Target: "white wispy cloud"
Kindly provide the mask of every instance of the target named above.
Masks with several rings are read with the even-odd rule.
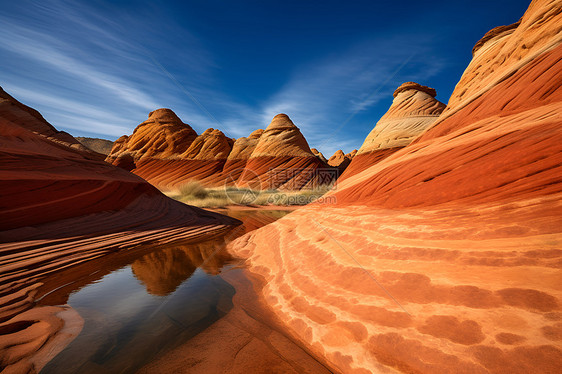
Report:
[[[295,123],[301,127],[311,145],[318,147],[327,154],[332,154],[339,148],[349,151],[360,146],[363,140],[358,141],[357,136],[346,131],[350,120],[358,113],[370,109],[382,100],[386,100],[390,103],[392,99],[391,94],[398,85],[403,82],[404,76],[415,76],[422,83],[440,71],[440,62],[427,57],[426,46],[431,38],[418,36],[405,35],[387,39],[375,39],[362,42],[336,54],[302,67],[297,71],[289,82],[264,104],[262,115],[264,121],[276,114],[282,112],[289,114]],[[379,118],[371,118],[371,128],[366,129],[366,134],[371,129]],[[416,64],[409,64],[415,56]]]

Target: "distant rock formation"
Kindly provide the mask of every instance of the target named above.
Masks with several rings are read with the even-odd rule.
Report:
[[[122,137],[116,141],[107,161],[132,171],[160,189],[174,189],[191,180],[196,180],[210,187],[239,184],[260,188],[276,188],[295,189],[308,188],[329,182],[333,179],[328,171],[319,176],[320,169],[330,169],[326,162],[314,155],[300,131],[285,114],[277,115],[265,131],[260,129],[255,131],[246,138],[232,139],[225,136],[220,130],[209,129],[199,136],[168,109],[160,109],[150,114],[149,121],[142,122],[130,137]],[[155,121],[155,114],[166,114],[165,120]],[[170,140],[174,131],[183,131],[184,135],[174,137],[174,141]]]
[[[75,137],[80,143],[89,149],[106,156],[110,153],[113,147],[113,142],[109,140],[97,138],[83,137]]]
[[[323,162],[326,163],[328,163],[328,161],[322,153],[315,148],[311,148],[311,152]]]
[[[263,129],[258,129],[253,132],[247,137],[237,138],[233,145],[231,153],[229,155],[222,171],[221,180],[223,180],[226,185],[234,185],[239,178],[246,166],[246,164],[258,143],[260,138],[264,131]]]
[[[413,82],[405,82],[394,91],[394,100],[387,112],[381,118],[367,137],[343,176],[345,178],[361,172],[409,144],[435,121],[445,108],[444,104],[435,99],[436,91],[432,88]]]
[[[115,165],[131,170],[136,167],[136,163],[144,159],[148,160],[156,157],[160,159],[171,159],[185,152],[190,147],[192,142],[197,138],[197,134],[189,125],[182,122],[172,110],[163,108],[150,112],[148,119],[140,124],[134,131],[132,135],[120,137],[114,144],[114,146],[106,160]]]
[[[381,161],[339,182],[337,190],[325,197],[328,203],[308,205],[269,225],[237,239],[228,248],[234,255],[245,258],[250,270],[265,280],[262,292],[272,309],[311,349],[345,373],[387,372],[445,373],[543,373],[559,371],[562,355],[561,339],[562,291],[560,284],[562,222],[562,1],[534,0],[516,26],[498,29],[478,43],[472,60],[462,76],[441,116],[410,144]],[[423,98],[427,108],[441,108],[426,91],[405,91],[396,95],[401,103],[403,94]],[[385,146],[381,133],[372,135],[364,148],[378,150]],[[388,144],[403,145],[399,136],[391,136]],[[362,154],[357,154],[345,175]]]
[[[286,114],[277,114],[261,136],[238,181],[239,185],[251,185],[256,184],[263,189],[278,189],[299,190],[305,188],[313,188],[323,184],[329,184],[334,178],[336,174],[331,175],[326,169],[330,167],[313,154],[303,135]]]
[[[151,157],[144,157],[136,164],[135,173],[159,188],[172,188],[180,185],[190,180],[197,180],[205,184],[209,184],[214,185],[213,180],[221,180],[220,176],[228,156],[231,152],[234,140],[225,136],[220,130],[210,128],[206,130],[200,135],[196,137],[185,151],[173,153],[167,157],[161,155],[155,154]]]
[[[341,149],[337,151],[332,155],[328,161],[328,164],[333,167],[339,168],[339,174],[343,173],[344,170],[348,167],[352,160],[355,155],[357,154],[358,150],[354,149],[353,151],[345,155]]]

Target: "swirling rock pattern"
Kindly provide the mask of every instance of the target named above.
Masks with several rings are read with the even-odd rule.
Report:
[[[220,183],[221,180],[227,185],[234,185],[239,178],[259,141],[264,131],[263,129],[258,129],[253,132],[247,137],[237,138],[233,145],[231,153],[229,154],[220,176],[216,183]]]
[[[145,157],[137,163],[133,172],[159,188],[164,189],[172,189],[192,179],[194,179],[206,184],[214,185],[213,181],[222,182],[222,178],[216,178],[221,174],[225,164],[233,146],[234,140],[225,136],[220,130],[210,128],[195,138],[185,152],[176,154],[170,157],[156,155],[152,157]]]
[[[321,171],[331,168],[312,152],[306,140],[298,128],[286,114],[277,114],[262,135],[237,182],[241,185],[247,185],[264,189],[278,188],[292,190],[299,190],[305,188],[313,188],[323,184],[329,184],[337,174],[324,173]]]
[[[395,90],[393,103],[385,114],[381,118],[367,137],[348,168],[342,179],[352,176],[379,162],[409,144],[435,121],[445,108],[444,104],[435,99],[436,91],[432,88],[413,82],[405,82]]]
[[[150,159],[156,156],[160,158],[168,158],[186,151],[197,137],[197,133],[188,125],[182,122],[172,110],[166,108],[162,108],[150,112],[148,119],[140,124],[134,131],[132,135],[120,137],[114,144],[113,148],[108,156],[106,160],[115,165],[131,170],[139,160],[146,159]]]
[[[311,148],[311,152],[323,162],[326,163],[328,163],[328,161],[325,157],[320,151],[315,148]]]
[[[338,183],[335,205],[312,205],[301,209],[268,226],[232,242],[230,251],[247,259],[250,270],[265,279],[263,294],[277,315],[291,328],[294,334],[343,372],[557,373],[562,363],[562,228],[562,80],[562,5],[561,1],[533,1],[519,23],[479,43],[473,59],[453,93],[448,109],[414,142],[372,166]]]

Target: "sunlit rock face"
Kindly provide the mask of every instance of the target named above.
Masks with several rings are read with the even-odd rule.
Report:
[[[322,184],[329,184],[333,178],[328,172],[324,174],[319,170],[331,168],[314,154],[303,135],[286,114],[277,114],[261,136],[255,148],[246,164],[246,168],[240,176],[238,182],[241,185],[257,186],[263,189],[274,188],[297,190],[305,188],[312,188]]]
[[[340,176],[349,165],[359,150],[355,149],[353,151],[345,155],[341,149],[337,151],[332,155],[328,161],[328,163],[330,166],[338,168]]]
[[[298,210],[276,222],[236,240],[229,249],[236,255],[247,258],[249,269],[264,279],[264,296],[278,316],[289,326],[294,334],[345,373],[390,372],[537,373],[558,372],[562,358],[562,297],[560,269],[562,258],[562,88],[562,2],[534,0],[518,24],[493,31],[477,44],[473,59],[454,90],[447,109],[416,140],[390,156],[338,183],[335,205],[312,205]]]
[[[311,151],[306,140],[300,131],[285,114],[277,115],[265,131],[260,129],[253,132],[247,137],[236,139],[228,138],[219,129],[208,129],[199,136],[169,109],[160,109],[151,113],[148,120],[139,125],[131,136],[124,136],[118,139],[106,161],[131,171],[140,176],[161,190],[174,190],[193,180],[197,181],[208,187],[232,186],[236,185],[257,188],[276,188],[296,190],[331,183],[337,174],[328,172],[323,178],[318,177],[317,169],[331,169],[329,165]]]
[[[111,151],[106,160],[111,163],[120,166],[128,165],[134,168],[136,163],[144,159],[148,160],[155,157],[164,159],[171,158],[186,151],[197,137],[197,133],[188,125],[182,122],[172,110],[163,108],[150,112],[148,119],[140,124],[134,131],[131,136],[123,136],[116,141]],[[131,164],[128,160],[133,160]]]
[[[435,122],[445,108],[445,104],[435,99],[436,91],[432,88],[413,82],[405,82],[394,91],[394,100],[388,111],[384,114],[367,137],[348,168],[342,179],[355,175],[384,159],[409,144],[426,129]]]
[[[233,145],[232,150],[228,156],[220,176],[222,182],[226,185],[234,185],[239,178],[258,143],[260,138],[264,131],[263,129],[258,129],[253,132],[247,137],[243,137],[236,139]]]
[[[137,163],[133,172],[142,177],[154,185],[161,189],[171,189],[179,186],[191,180],[196,180],[206,185],[223,184],[220,175],[233,146],[234,140],[225,136],[220,130],[211,128],[206,130],[200,135],[196,137],[187,149],[183,152],[179,152],[173,157],[168,158],[160,157],[156,157],[144,159]]]
[[[325,157],[320,151],[315,148],[311,148],[311,152],[323,162],[326,163],[328,163],[328,161]]]

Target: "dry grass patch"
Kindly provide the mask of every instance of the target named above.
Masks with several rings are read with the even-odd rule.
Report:
[[[178,188],[177,192],[168,194],[170,197],[193,206],[205,208],[215,208],[224,207],[230,205],[256,205],[265,206],[269,205],[286,206],[298,206],[308,204],[316,200],[332,189],[332,186],[322,186],[316,189],[295,191],[263,190],[255,190],[247,188],[226,187],[214,188],[207,188],[198,181],[190,181]]]

